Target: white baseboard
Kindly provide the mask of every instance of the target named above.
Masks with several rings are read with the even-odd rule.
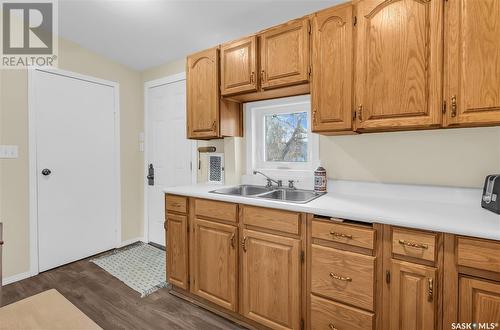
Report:
[[[29,270],[28,272],[21,273],[7,277],[2,279],[2,284],[3,286],[22,280],[28,278],[32,276],[32,274]]]
[[[135,238],[124,241],[123,241],[118,245],[118,249],[119,248],[135,243],[140,241],[142,242],[146,242],[144,238],[145,237],[137,237]]]

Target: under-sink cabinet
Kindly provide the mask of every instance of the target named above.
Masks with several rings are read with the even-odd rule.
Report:
[[[172,286],[171,293],[206,308],[246,327],[258,329],[318,329],[337,330],[350,329],[405,330],[410,329],[441,330],[450,329],[455,322],[471,322],[500,323],[500,242],[418,229],[332,218],[299,212],[166,194],[167,279]]]

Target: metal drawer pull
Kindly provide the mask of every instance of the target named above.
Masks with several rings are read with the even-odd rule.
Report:
[[[231,246],[234,250],[235,246],[235,234],[233,233],[230,239]]]
[[[399,244],[410,247],[425,249],[428,249],[428,245],[427,244],[423,244],[410,242],[403,240],[399,240]]]
[[[247,237],[244,237],[241,243],[243,251],[245,252],[247,251],[246,244]]]
[[[181,204],[174,202],[173,202],[170,204],[174,207],[181,207]]]
[[[431,301],[433,300],[433,280],[434,279],[430,278],[428,280],[428,300]]]
[[[344,277],[333,273],[330,273],[329,276],[334,279],[342,281],[351,282],[352,282],[352,278],[348,277]]]
[[[352,239],[352,235],[345,234],[331,231],[330,234],[336,237],[351,239]]]
[[[332,330],[338,330],[331,322],[329,325],[329,329]]]

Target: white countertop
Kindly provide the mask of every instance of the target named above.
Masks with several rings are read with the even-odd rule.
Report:
[[[264,207],[274,208],[366,222],[387,224],[420,229],[477,237],[491,239],[500,240],[500,215],[483,209],[480,204],[482,191],[478,189],[420,186],[341,181],[330,181],[328,193],[306,204],[299,204],[255,198],[232,196],[210,193],[210,191],[224,187],[220,185],[194,185],[164,188],[165,193],[224,201]]]

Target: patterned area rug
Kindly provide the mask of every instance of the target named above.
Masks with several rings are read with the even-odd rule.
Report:
[[[144,297],[158,290],[167,286],[166,277],[166,260],[165,251],[144,243],[138,243],[116,250],[109,254],[90,260],[94,263],[121,281],[134,290],[138,292]]]

